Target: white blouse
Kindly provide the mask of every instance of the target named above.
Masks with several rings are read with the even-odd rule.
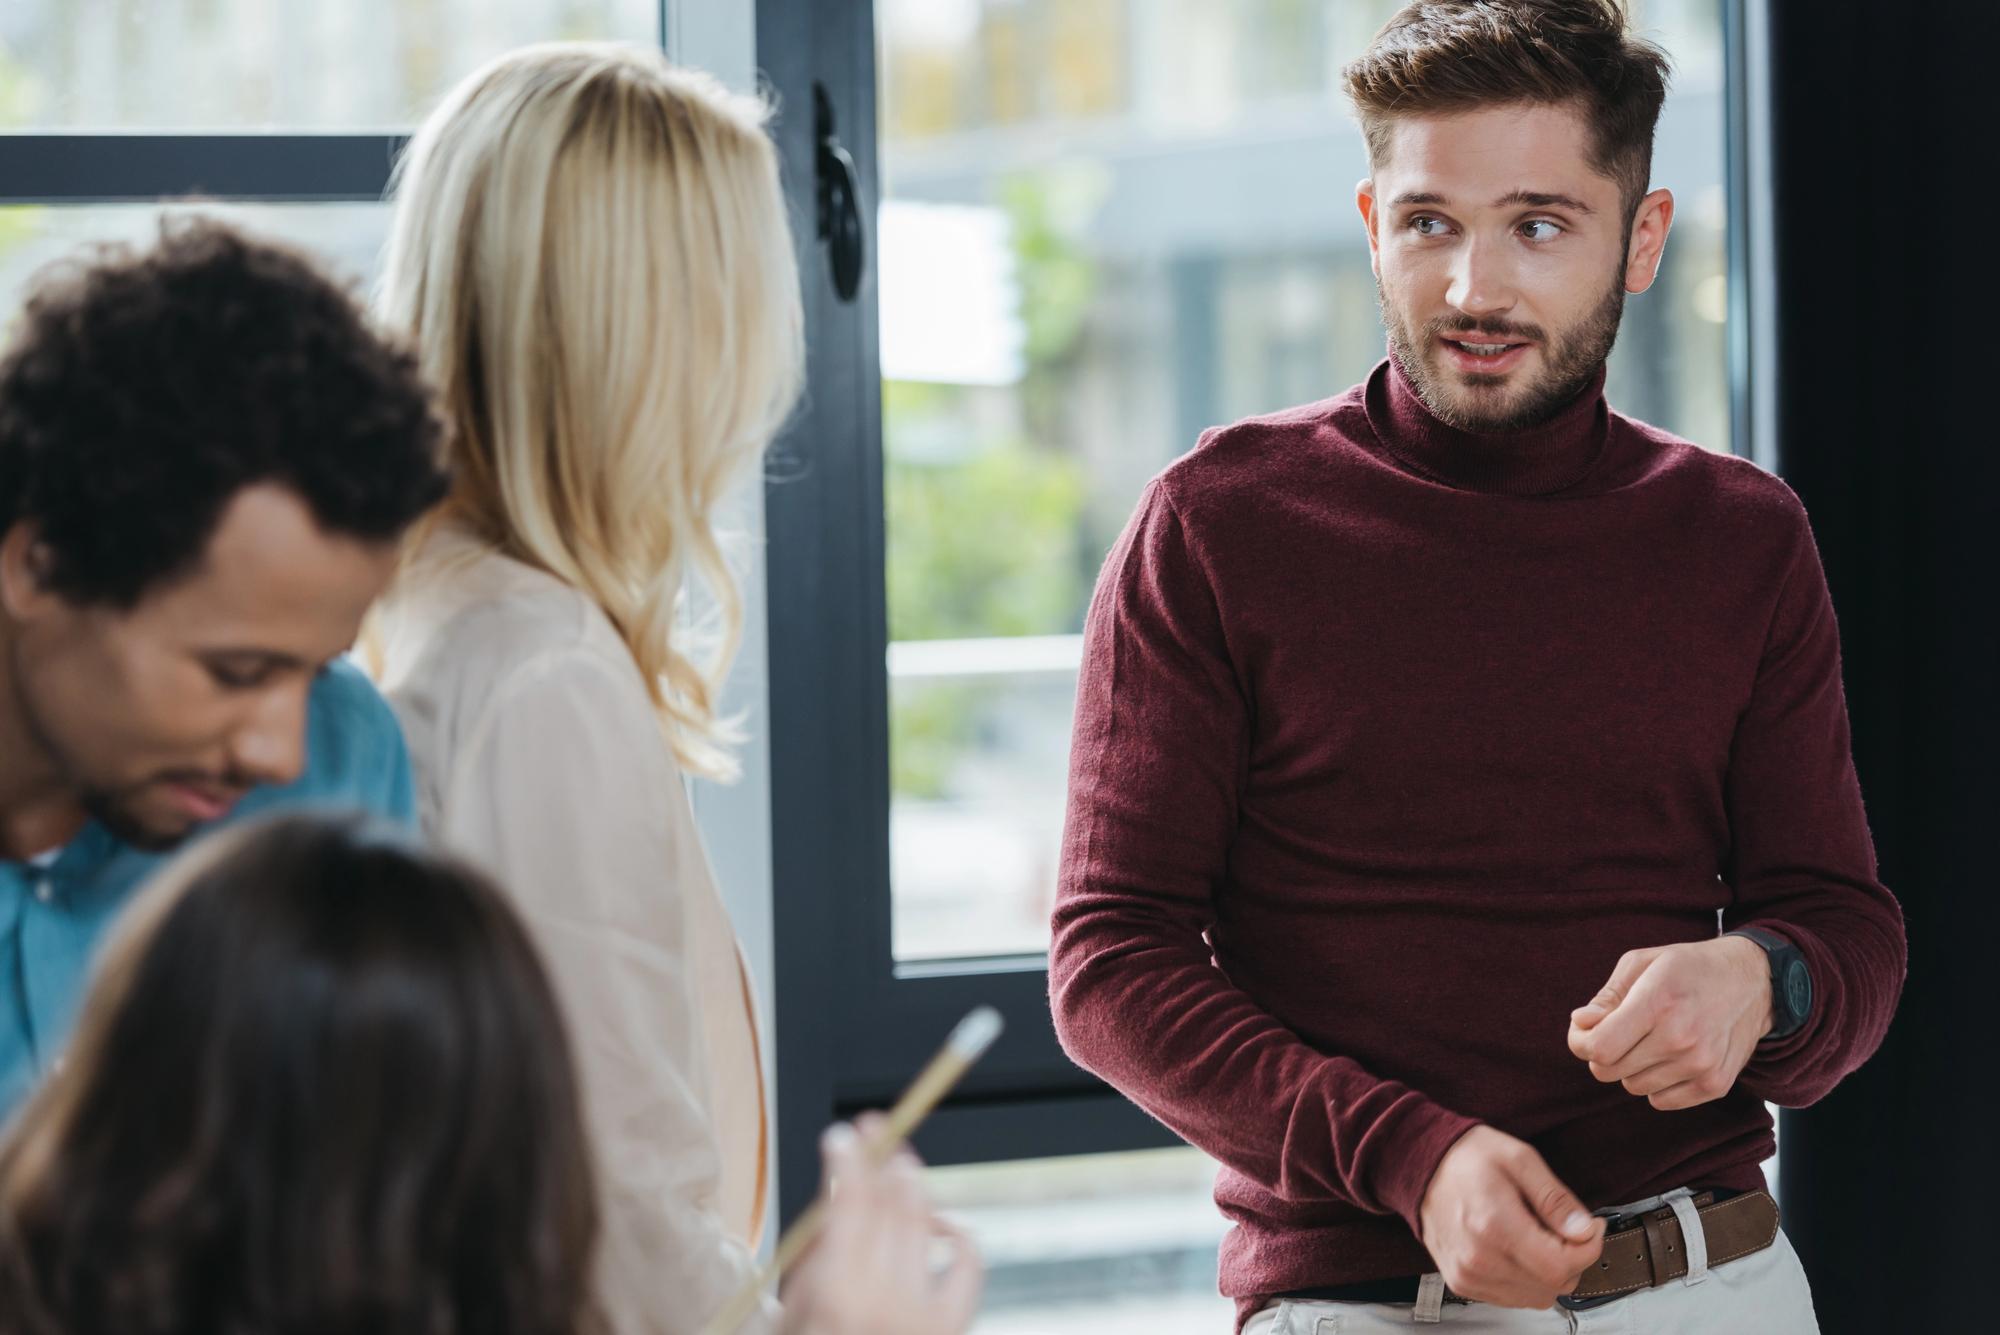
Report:
[[[486,869],[506,891],[530,928],[564,1008],[598,1170],[601,1217],[600,1294],[614,1335],[689,1335],[755,1270],[751,1247],[761,1232],[767,1131],[755,1006],[738,943],[712,881],[683,784],[634,659],[599,606],[555,577],[492,551],[455,530],[436,531],[381,609],[382,688],[398,712],[414,760],[422,825],[430,840]],[[745,1331],[769,1327],[776,1311],[768,1307]]]

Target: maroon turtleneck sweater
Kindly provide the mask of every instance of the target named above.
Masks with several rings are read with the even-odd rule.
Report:
[[[1764,1103],[1809,1104],[1870,1055],[1890,1022],[1904,971],[1899,907],[1879,882],[1849,750],[1834,619],[1805,513],[1780,480],[1611,412],[1597,384],[1547,426],[1506,436],[1472,436],[1434,418],[1387,361],[1363,385],[1331,401],[1215,430],[1151,483],[1102,572],[1087,623],[1050,977],[1056,1027],[1070,1055],[1222,1163],[1217,1202],[1237,1224],[1222,1245],[1221,1286],[1247,1312],[1262,1295],[1435,1270],[1416,1234],[1421,1196],[1448,1146],[1479,1121],[1526,1139],[1592,1207],[1628,1201],[1683,1185],[1755,1188],[1774,1141]],[[1762,926],[1803,950],[1817,987],[1811,1019],[1796,1035],[1762,1046],[1730,1095],[1670,1113],[1593,1076],[1566,1048],[1567,1015],[1600,988],[1624,950],[1715,937],[1722,924]]]

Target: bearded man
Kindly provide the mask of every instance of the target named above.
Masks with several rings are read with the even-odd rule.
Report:
[[[1766,1100],[1796,1106],[1820,1098],[1879,1044],[1900,993],[1906,950],[1898,905],[1879,882],[1850,755],[1834,619],[1806,515],[1780,480],[1616,413],[1601,391],[1624,300],[1654,281],[1675,209],[1670,192],[1646,189],[1666,65],[1609,0],[1417,0],[1344,73],[1366,137],[1372,177],[1357,187],[1392,353],[1362,384],[1329,401],[1213,430],[1150,485],[1102,573],[1087,625],[1050,977],[1053,1014],[1068,1052],[1221,1163],[1216,1200],[1236,1224],[1221,1248],[1221,1282],[1249,1329],[1296,1335],[1448,1320],[1479,1331],[1794,1332],[1815,1330],[1810,1292],[1759,1170],[1775,1146]]]

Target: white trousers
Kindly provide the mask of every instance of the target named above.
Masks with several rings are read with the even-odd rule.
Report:
[[[1781,1230],[1771,1247],[1710,1269],[1703,1280],[1691,1286],[1680,1280],[1636,1292],[1601,1306],[1571,1313],[1560,1306],[1544,1311],[1504,1308],[1478,1303],[1445,1302],[1437,1323],[1463,1335],[1819,1335],[1809,1285],[1795,1251]],[[1247,1321],[1242,1335],[1412,1335],[1430,1327],[1416,1324],[1415,1304],[1276,1300]]]

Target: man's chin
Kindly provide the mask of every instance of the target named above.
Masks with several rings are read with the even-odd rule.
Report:
[[[84,804],[89,813],[118,840],[139,851],[151,853],[164,853],[174,851],[195,832],[199,823],[183,813],[150,811],[136,804],[96,800],[86,797]]]
[[[1468,373],[1433,366],[1433,396],[1443,401],[1429,404],[1435,414],[1452,426],[1474,434],[1499,434],[1518,428],[1526,404],[1532,396],[1524,387],[1532,384],[1532,376],[1525,370],[1496,374]]]

